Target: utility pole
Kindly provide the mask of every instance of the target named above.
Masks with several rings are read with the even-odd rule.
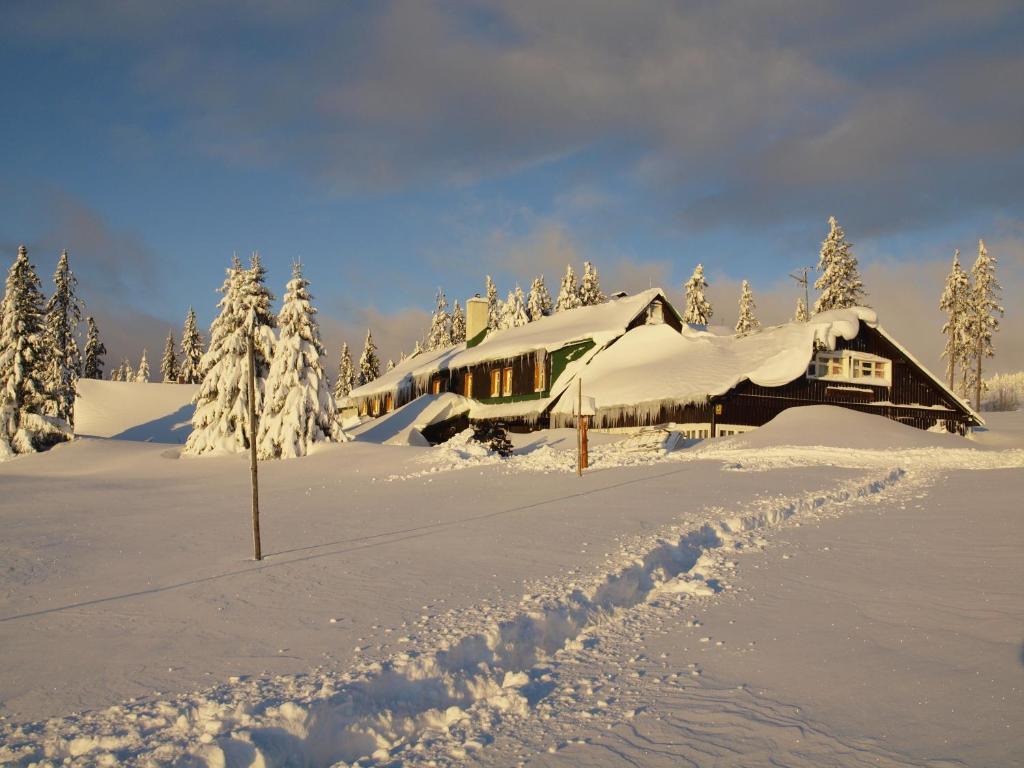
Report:
[[[808,273],[813,268],[809,267],[803,267],[793,273],[790,273],[790,277],[794,279],[799,284],[803,286],[805,294],[805,308],[808,315],[810,314],[809,295],[809,288]]]
[[[578,377],[578,395],[577,418],[577,446],[578,450],[577,463],[577,474],[581,478],[583,467],[583,456],[582,409],[582,381]]]
[[[252,516],[254,559],[258,561],[262,560],[259,515],[258,490],[258,469],[256,439],[255,371],[253,331],[249,331],[248,340],[248,382],[249,396],[248,400],[250,461],[252,496]]]

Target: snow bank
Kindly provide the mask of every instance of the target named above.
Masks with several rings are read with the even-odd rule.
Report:
[[[75,404],[75,430],[78,435],[150,442],[183,444],[191,431],[191,419],[194,408],[192,400],[199,386],[187,384],[117,382],[89,379],[79,379]]]
[[[350,434],[358,440],[393,445],[406,445],[425,446],[430,445],[419,431],[432,424],[438,423],[468,412],[472,401],[453,393],[443,393],[438,395],[424,395],[386,415],[369,421],[351,430]]]
[[[649,408],[656,411],[664,403],[694,403],[724,393],[747,378],[757,385],[773,387],[788,383],[804,373],[813,354],[815,341],[833,349],[839,338],[852,339],[857,335],[861,321],[874,325],[878,319],[871,309],[858,307],[821,313],[807,323],[789,323],[742,336],[723,336],[686,327],[681,335],[666,325],[642,326],[631,331],[598,355],[582,374],[584,393],[595,398],[598,409],[597,425],[626,410]],[[567,400],[556,405],[552,414],[564,417],[570,415],[572,403]]]

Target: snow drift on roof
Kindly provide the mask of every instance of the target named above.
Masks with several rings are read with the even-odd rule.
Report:
[[[584,394],[595,397],[599,412],[666,402],[683,403],[702,402],[710,396],[723,394],[746,378],[761,386],[773,387],[784,385],[804,373],[813,354],[815,340],[832,349],[839,338],[852,339],[858,334],[860,320],[873,326],[877,319],[873,310],[858,307],[819,314],[806,323],[789,323],[742,336],[722,336],[686,327],[681,335],[664,325],[642,326],[631,331],[602,353],[582,372]],[[571,414],[571,402],[558,402],[554,414]]]
[[[403,362],[374,381],[353,390],[349,397],[356,399],[409,388],[418,379],[422,385],[423,380],[439,370],[453,370],[492,360],[502,360],[541,350],[550,352],[577,341],[592,339],[599,349],[622,334],[631,321],[645,309],[655,298],[665,296],[658,287],[637,294],[595,305],[553,314],[521,327],[489,332],[485,339],[475,347],[468,348],[463,343],[445,350],[426,352]]]

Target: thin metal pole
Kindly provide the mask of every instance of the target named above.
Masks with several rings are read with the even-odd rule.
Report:
[[[258,468],[256,442],[255,372],[254,349],[254,340],[251,333],[248,339],[248,381],[249,399],[248,403],[251,481],[252,491],[252,515],[254,559],[258,561],[262,560],[259,515],[258,486]]]

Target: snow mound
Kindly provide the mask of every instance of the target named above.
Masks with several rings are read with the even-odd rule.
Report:
[[[119,382],[89,379],[78,379],[75,405],[75,435],[149,442],[183,444],[191,431],[191,419],[194,408],[192,400],[198,389],[197,385],[177,384]]]
[[[757,449],[783,445],[794,446],[820,446],[870,450],[881,450],[897,448],[972,448],[972,444],[959,436],[946,433],[929,432],[896,422],[885,417],[831,405],[814,405],[787,409],[762,427],[756,430],[716,441],[720,447],[731,449]]]
[[[471,404],[469,400],[453,393],[443,393],[438,395],[424,395],[386,415],[372,420],[352,429],[350,433],[356,440],[393,445],[406,445],[425,446],[430,445],[419,431],[424,428],[468,412]]]

